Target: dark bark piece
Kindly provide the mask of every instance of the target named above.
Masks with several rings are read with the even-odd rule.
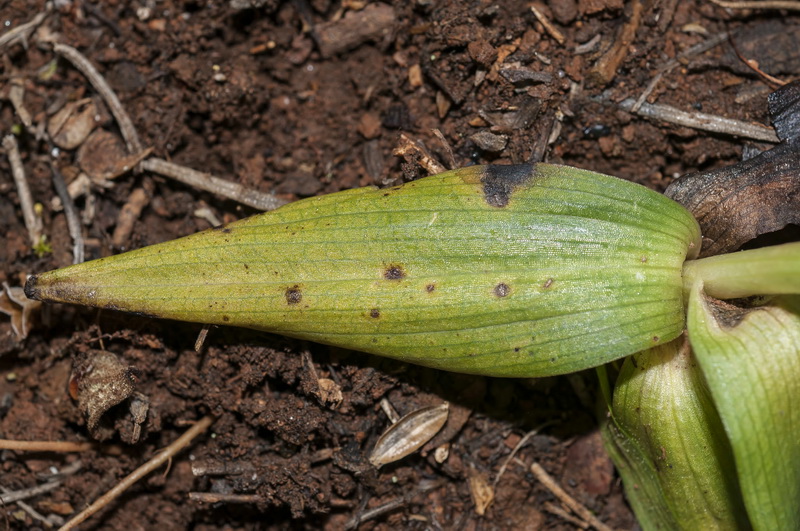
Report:
[[[780,230],[790,224],[800,225],[800,141],[783,144],[745,161],[726,168],[683,176],[670,185],[664,194],[684,205],[698,219],[703,235],[701,258],[738,250],[747,242],[759,236]]]
[[[780,140],[785,142],[793,140],[800,135],[800,81],[795,81],[775,91],[768,96],[768,105],[773,125]]]

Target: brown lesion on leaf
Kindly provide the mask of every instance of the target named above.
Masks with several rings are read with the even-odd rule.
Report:
[[[223,315],[222,318],[223,322],[228,322],[230,321],[230,317],[227,315]]]
[[[436,290],[436,286],[435,283],[430,283],[425,286],[425,288],[426,292],[431,293],[432,293]]]
[[[510,285],[501,282],[494,287],[493,292],[496,297],[501,298],[505,297],[509,295],[511,291]]]
[[[295,284],[285,290],[285,297],[287,304],[291,305],[295,305],[301,302],[303,297],[301,289],[299,285]]]
[[[380,309],[374,308],[369,311],[369,316],[374,319],[377,319],[381,317]]]
[[[384,268],[383,276],[387,280],[402,280],[407,276],[407,272],[402,264],[392,263]]]
[[[492,206],[501,208],[507,206],[514,191],[520,187],[529,183],[535,177],[535,166],[530,164],[519,164],[517,165],[490,165],[485,167],[481,181],[483,185],[483,191],[484,197],[487,203]]]
[[[739,299],[723,301],[704,295],[704,302],[709,311],[719,326],[723,328],[734,328],[740,324],[747,316],[749,313],[762,309],[757,306],[753,307],[754,299]]]
[[[542,288],[544,289],[548,289],[553,285],[554,281],[554,279],[553,278],[549,278],[542,284]]]

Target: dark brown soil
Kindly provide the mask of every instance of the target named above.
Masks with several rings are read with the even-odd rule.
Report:
[[[782,12],[729,11],[705,1],[647,1],[640,25],[619,68],[605,84],[592,71],[633,11],[619,0],[553,0],[535,5],[565,37],[559,45],[523,1],[417,0],[366,6],[358,1],[305,0],[256,2],[264,6],[237,10],[235,1],[90,2],[60,2],[31,39],[2,49],[0,123],[4,137],[20,120],[7,100],[14,78],[25,87],[24,104],[36,123],[44,123],[67,102],[97,95],[82,74],[54,56],[46,34],[83,52],[115,89],[146,145],[158,156],[291,200],[361,186],[395,184],[427,173],[418,160],[393,156],[402,134],[419,141],[447,167],[450,147],[456,164],[525,162],[551,138],[544,159],[625,177],[661,191],[680,174],[731,164],[741,156],[743,140],[635,118],[613,104],[641,94],[660,67],[686,49],[722,31],[744,29],[740,50],[775,77],[798,73],[797,58],[771,40],[795,32],[797,18]],[[85,419],[68,391],[72,362],[104,348],[135,369],[136,390],[149,399],[150,409],[139,441],[130,445],[132,421],[125,402],[102,418],[101,445],[83,454],[0,452],[0,486],[13,492],[44,482],[51,472],[79,459],[83,466],[56,489],[27,500],[40,513],[68,519],[208,413],[218,420],[165,470],[152,474],[87,522],[85,529],[342,529],[379,505],[400,500],[394,509],[359,525],[359,529],[569,529],[576,526],[548,508],[558,500],[527,471],[537,461],[571,494],[613,528],[631,529],[636,523],[596,431],[596,382],[593,372],[536,380],[505,380],[444,373],[317,345],[234,329],[212,328],[199,354],[193,348],[201,327],[70,307],[45,307],[41,322],[24,341],[17,338],[8,319],[0,320],[0,439],[92,441]],[[83,226],[89,259],[179,237],[211,226],[196,210],[206,207],[219,221],[233,221],[256,211],[152,174],[129,172],[92,191],[94,214]],[[83,164],[100,163],[105,153],[54,152],[30,130],[20,136],[20,148],[34,199],[38,202],[52,252],[33,254],[6,156],[0,158],[0,281],[23,286],[26,276],[71,264],[72,245],[63,211],[54,207],[50,160],[72,183]],[[768,123],[765,100],[770,87],[736,57],[727,41],[708,52],[684,60],[658,83],[647,101],[759,123]],[[431,448],[376,470],[366,458],[389,421],[378,403],[384,398],[401,414],[446,400],[452,404],[450,419],[436,445],[449,445],[449,457],[439,464]],[[481,517],[470,494],[470,478],[493,480],[522,435],[540,428],[510,463],[494,490],[494,502]],[[3,32],[32,19],[43,3],[30,0],[0,0]],[[115,244],[112,236],[130,196],[140,188],[146,200],[125,240]],[[44,525],[12,503],[2,509],[6,527],[29,530]],[[188,492],[253,495],[244,503],[190,501]],[[332,380],[342,391],[341,403],[326,401],[319,394],[320,378]],[[118,136],[115,122],[102,109],[102,127]],[[85,196],[77,199],[79,209],[92,206]],[[215,473],[194,475],[199,464]],[[441,131],[449,149],[431,130]]]

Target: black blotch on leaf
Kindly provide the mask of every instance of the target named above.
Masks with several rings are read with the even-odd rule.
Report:
[[[285,296],[286,300],[289,305],[294,305],[300,303],[302,300],[302,293],[299,285],[294,285],[294,286],[287,288],[285,292]]]
[[[370,310],[369,314],[371,318],[380,318],[381,315],[379,310],[376,308],[374,308]]]
[[[432,293],[436,289],[436,285],[432,283],[425,285],[425,288],[428,293]]]
[[[518,165],[490,165],[485,168],[481,181],[483,184],[483,190],[486,201],[489,205],[502,208],[508,205],[512,193],[519,187],[527,183],[534,177],[535,171],[535,167],[530,164],[520,164]]]

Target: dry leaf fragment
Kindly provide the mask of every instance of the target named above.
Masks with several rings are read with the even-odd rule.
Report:
[[[77,400],[79,409],[86,418],[88,427],[93,436],[98,437],[98,425],[103,414],[111,408],[129,398],[134,394],[136,382],[138,378],[137,371],[134,367],[124,365],[117,356],[110,352],[99,350],[93,350],[79,354],[74,361],[72,374],[70,380],[70,392],[73,398]]]
[[[769,95],[769,111],[777,133],[783,142],[770,150],[728,167],[682,176],[667,188],[665,195],[682,204],[693,214],[701,226],[703,238],[700,257],[704,257],[736,251],[746,243],[762,235],[779,231],[789,225],[800,225],[800,140],[795,129],[800,122],[800,82],[794,82]]]
[[[68,103],[48,120],[48,133],[55,144],[64,149],[75,149],[83,143],[95,127],[97,123],[96,118],[98,114],[96,107],[91,98],[85,98],[78,101]]]
[[[343,396],[341,388],[335,381],[327,378],[319,378],[317,381],[318,386],[317,395],[320,400],[323,404],[329,404],[335,409],[343,400]]]
[[[483,516],[488,508],[492,503],[494,499],[494,490],[485,475],[474,470],[470,470],[468,482],[470,490],[471,497],[475,506],[475,511],[479,516]]]
[[[369,458],[370,463],[377,467],[396,461],[418,450],[436,434],[444,425],[448,416],[449,404],[445,402],[437,406],[427,406],[406,415],[388,429],[380,438],[376,444]]]
[[[33,318],[35,314],[41,307],[41,302],[27,298],[22,287],[10,287],[5,281],[2,284],[3,289],[0,293],[0,312],[11,317],[11,323],[12,329],[17,337],[20,341],[26,338],[33,325]]]

